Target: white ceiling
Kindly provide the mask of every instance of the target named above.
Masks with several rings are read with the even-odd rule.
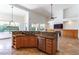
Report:
[[[51,4],[20,4],[23,6],[26,8],[27,8],[41,14],[45,16],[49,17],[51,13]],[[71,4],[54,4],[52,8],[53,8],[53,12],[55,12],[57,10],[69,8],[75,5]]]
[[[50,4],[18,4],[30,10],[34,11],[47,17],[49,17],[51,13],[51,11],[50,13],[51,9],[50,6],[51,8]],[[12,11],[11,5],[7,4],[3,4],[1,5],[0,3],[0,13],[10,13],[11,15]],[[55,11],[61,9],[65,9],[73,6],[73,4],[55,4],[57,5],[53,5],[53,11]],[[26,14],[26,11],[23,10],[15,7],[14,7],[13,11],[14,9],[14,14],[17,15],[21,15],[22,16]]]
[[[51,4],[20,4],[25,7],[33,10],[34,9],[41,8],[45,8],[49,10],[48,8],[50,8]],[[75,4],[53,4],[53,7],[57,9],[63,9],[68,8],[73,6]]]
[[[12,8],[10,7],[13,7],[9,4],[0,4],[0,15],[1,13],[4,14],[12,14]],[[18,8],[14,7],[13,9],[13,13],[14,15],[23,16],[25,15],[26,11],[22,10]]]

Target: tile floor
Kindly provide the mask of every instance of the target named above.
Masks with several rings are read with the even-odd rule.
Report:
[[[0,41],[2,39],[11,38],[12,36],[11,32],[0,32]]]
[[[16,50],[16,49],[11,48],[11,37],[10,39],[6,39],[0,40],[0,55],[47,55],[47,54],[40,51],[35,48],[24,48]],[[58,48],[59,52],[57,52],[57,55],[79,55],[79,40],[78,39],[64,38],[60,38],[59,43],[59,50]]]
[[[79,55],[79,39],[75,39],[67,38],[61,38],[59,41],[59,53],[56,54],[65,55]]]

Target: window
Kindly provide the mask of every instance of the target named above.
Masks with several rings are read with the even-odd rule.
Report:
[[[10,27],[9,22],[1,21],[0,21],[0,32],[4,32],[15,31],[19,30],[19,23],[15,23],[16,25],[16,26],[12,24]]]
[[[40,24],[40,31],[45,31],[45,24]]]
[[[30,31],[38,31],[39,25],[40,24],[31,24],[30,27]]]
[[[45,31],[45,24],[31,24],[30,27],[30,31]]]

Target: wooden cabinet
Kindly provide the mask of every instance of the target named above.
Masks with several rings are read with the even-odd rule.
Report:
[[[17,42],[15,43],[18,43],[20,47],[19,48],[23,47],[23,41],[24,37],[20,36],[22,37],[18,37],[18,39],[20,42],[17,41],[17,37],[16,40]]]
[[[46,39],[46,52],[49,54],[56,54],[57,50],[57,44],[55,39]]]
[[[42,37],[38,37],[38,49],[40,49],[40,50],[45,52],[49,54],[56,54],[57,48],[57,43],[56,39],[47,39]]]
[[[26,36],[23,41],[24,42],[23,46],[24,44],[24,47],[37,47],[37,38],[33,36]]]
[[[66,37],[76,39],[78,39],[78,30],[63,30],[63,36]]]
[[[45,38],[41,37],[39,37],[38,40],[38,49],[43,50],[41,51],[45,51]]]
[[[46,52],[50,54],[52,54],[52,50],[53,46],[52,47],[53,44],[51,39],[46,39]]]
[[[25,36],[23,40],[23,47],[29,47],[29,37],[27,36]]]
[[[21,43],[22,45],[22,39],[21,41],[22,37],[15,37],[17,38],[13,39],[13,46],[14,48],[18,48],[22,47]]]
[[[29,47],[37,47],[37,38],[34,36],[30,36],[29,39],[30,37],[29,42]]]
[[[13,47],[15,48],[28,47],[37,47],[37,38],[33,36],[21,36],[13,38]]]
[[[55,34],[52,33],[47,34],[47,32],[45,32],[44,34],[38,35],[37,36],[33,34],[30,34],[30,31],[29,34],[25,34],[24,36],[23,34],[19,35],[17,34],[13,36],[13,45],[12,45],[14,48],[22,48],[23,47],[23,48],[32,48],[35,47],[38,48],[39,50],[43,51],[49,54],[56,54],[56,51],[57,51],[57,37],[55,36]],[[51,34],[50,36],[49,34]],[[52,36],[54,36],[52,37]],[[53,35],[52,35],[53,34]],[[49,36],[48,35],[49,35]]]

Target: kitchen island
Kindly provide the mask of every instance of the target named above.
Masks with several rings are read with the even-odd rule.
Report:
[[[47,32],[33,31],[15,31],[11,33],[13,34],[12,35],[13,39],[12,42],[13,40],[12,47],[16,49],[21,48],[36,48],[46,53],[51,55],[55,55],[57,51],[57,37],[58,39],[57,34],[56,32]]]

